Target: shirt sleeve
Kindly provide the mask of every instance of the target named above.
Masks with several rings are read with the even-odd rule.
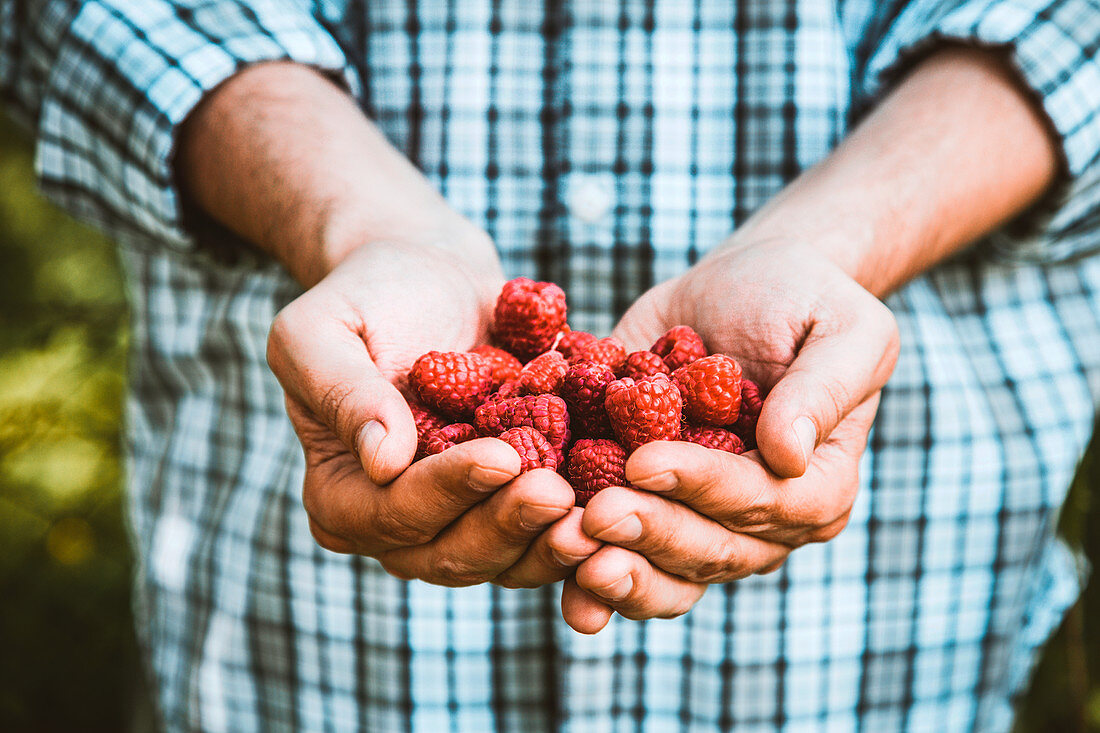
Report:
[[[32,126],[36,134],[35,167],[42,193],[72,214],[113,234],[135,231],[164,245],[184,250],[194,247],[194,239],[184,225],[180,195],[173,182],[172,163],[177,128],[206,94],[248,64],[287,59],[323,70],[355,94],[359,84],[339,45],[307,8],[293,0],[0,0],[0,92],[14,115]]]
[[[1022,84],[1028,89],[1059,140],[1065,178],[1048,199],[1033,211],[993,237],[993,244],[1005,254],[1029,260],[1057,261],[1100,251],[1100,18],[1100,0],[1069,0],[1061,3],[1044,0],[976,0],[971,2],[919,0],[905,4],[869,57],[862,80],[862,91],[872,97],[879,94],[913,63],[944,43],[961,43],[1003,50]]]

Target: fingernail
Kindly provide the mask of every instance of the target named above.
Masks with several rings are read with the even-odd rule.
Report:
[[[586,558],[582,556],[575,556],[560,552],[555,549],[551,548],[551,555],[554,561],[564,567],[573,567],[580,564]]]
[[[521,525],[527,529],[539,529],[554,521],[564,515],[567,510],[558,507],[524,504],[519,508],[519,516]]]
[[[627,542],[635,540],[641,536],[643,528],[639,518],[635,514],[630,514],[612,525],[596,534],[595,538],[603,541],[612,542]]]
[[[365,468],[369,477],[373,477],[375,473],[375,463],[378,457],[380,447],[387,434],[384,424],[377,420],[370,420],[365,424],[360,433],[358,446],[360,461]]]
[[[792,429],[801,448],[804,461],[804,466],[808,466],[815,447],[817,435],[816,427],[810,418],[804,416],[795,420],[792,425]]]
[[[676,486],[677,482],[676,477],[674,472],[666,472],[657,474],[638,480],[632,482],[634,486],[645,490],[657,492],[666,491],[670,491]]]
[[[616,581],[602,588],[591,589],[597,594],[610,600],[620,600],[626,597],[633,587],[633,580],[631,575],[627,574]]]
[[[515,476],[508,473],[478,465],[474,465],[469,470],[467,476],[467,483],[473,490],[481,492],[489,492],[498,488]]]

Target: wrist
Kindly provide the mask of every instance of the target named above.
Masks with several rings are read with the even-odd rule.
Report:
[[[883,200],[885,193],[852,189],[832,195],[815,187],[804,192],[795,188],[785,192],[755,214],[728,239],[730,246],[752,246],[781,253],[793,252],[799,257],[826,260],[864,288],[880,297],[892,289],[901,257],[914,251],[915,225],[910,225],[901,213],[881,216],[875,212],[893,212],[898,209],[891,202]]]
[[[974,49],[946,48],[923,60],[827,159],[809,169],[753,215],[735,236],[757,242],[801,241],[821,252],[871,293],[882,297],[1025,210],[1048,188],[1056,172],[1056,145],[1020,84],[995,53]]]
[[[379,219],[365,220],[358,213],[366,208],[363,204],[333,207],[333,212],[324,218],[312,249],[281,259],[299,280],[311,284],[320,280],[355,251],[364,247],[394,247],[413,248],[426,251],[431,255],[467,264],[470,269],[483,273],[488,281],[502,273],[499,257],[494,244],[486,232],[439,201],[425,207],[426,214],[411,220],[380,224]],[[298,259],[293,264],[287,259]]]

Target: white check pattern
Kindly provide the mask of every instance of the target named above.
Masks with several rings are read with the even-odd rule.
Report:
[[[1055,538],[1052,524],[1088,438],[1100,394],[1100,260],[1087,256],[1100,247],[1100,5],[1090,0],[820,1],[444,0],[0,0],[0,87],[8,108],[37,131],[37,169],[46,195],[119,239],[134,304],[128,433],[130,513],[138,556],[138,619],[160,712],[169,731],[892,731],[1006,731],[1036,651],[1079,591],[1073,560]],[[370,561],[328,554],[313,544],[299,498],[303,462],[263,354],[268,325],[298,289],[281,270],[182,207],[170,177],[174,130],[205,93],[246,64],[284,57],[330,71],[460,209],[495,236],[510,274],[556,280],[569,292],[574,326],[603,333],[644,288],[682,271],[804,168],[821,159],[909,63],[946,41],[1002,46],[1061,138],[1067,171],[1058,199],[889,298],[904,337],[900,364],[883,397],[850,527],[835,541],[798,550],[780,573],[713,588],[692,613],[673,621],[639,623],[616,619],[599,637],[579,638],[559,618],[556,590],[446,589],[392,579]],[[570,216],[569,192],[595,184],[612,194],[608,216]]]

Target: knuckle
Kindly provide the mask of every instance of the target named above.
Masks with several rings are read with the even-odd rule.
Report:
[[[776,572],[783,567],[787,558],[786,556],[781,559],[757,571],[757,574],[762,575],[770,574]]]
[[[451,587],[464,587],[481,584],[489,580],[488,574],[472,566],[468,561],[449,555],[442,555],[433,560],[431,577],[433,583]]]
[[[676,618],[685,614],[693,608],[697,600],[692,598],[684,593],[680,598],[661,615],[660,618],[667,619],[671,619]]]
[[[504,573],[493,579],[493,583],[507,589],[517,589],[531,586],[516,579],[514,576]]]
[[[849,387],[840,381],[833,380],[825,383],[822,390],[822,406],[827,425],[834,426],[841,421],[854,403],[853,394]],[[819,434],[819,439],[826,437]]]
[[[763,490],[748,502],[746,506],[735,513],[723,523],[729,530],[753,534],[773,531],[781,526],[785,522],[780,515],[780,507],[773,493]]]
[[[726,544],[709,547],[707,553],[694,562],[688,579],[694,582],[708,584],[718,583],[741,578],[747,575],[739,558]]]
[[[355,387],[347,383],[337,383],[328,387],[319,400],[319,408],[323,417],[337,432],[341,437],[354,439],[356,430],[354,415],[350,414],[350,401],[355,392]],[[350,447],[354,448],[354,443]]]
[[[520,518],[520,508],[517,504],[511,511],[499,514],[491,520],[490,534],[498,538],[498,541],[507,546],[513,546],[526,545],[533,535],[538,533],[539,529],[525,527]]]
[[[850,517],[850,512],[846,512],[842,516],[830,523],[813,530],[809,533],[807,543],[820,543],[830,541],[839,535],[847,525]]]
[[[422,545],[433,539],[434,535],[427,529],[414,523],[410,518],[405,516],[390,506],[384,506],[378,510],[374,518],[377,535],[396,547],[408,547]]]

